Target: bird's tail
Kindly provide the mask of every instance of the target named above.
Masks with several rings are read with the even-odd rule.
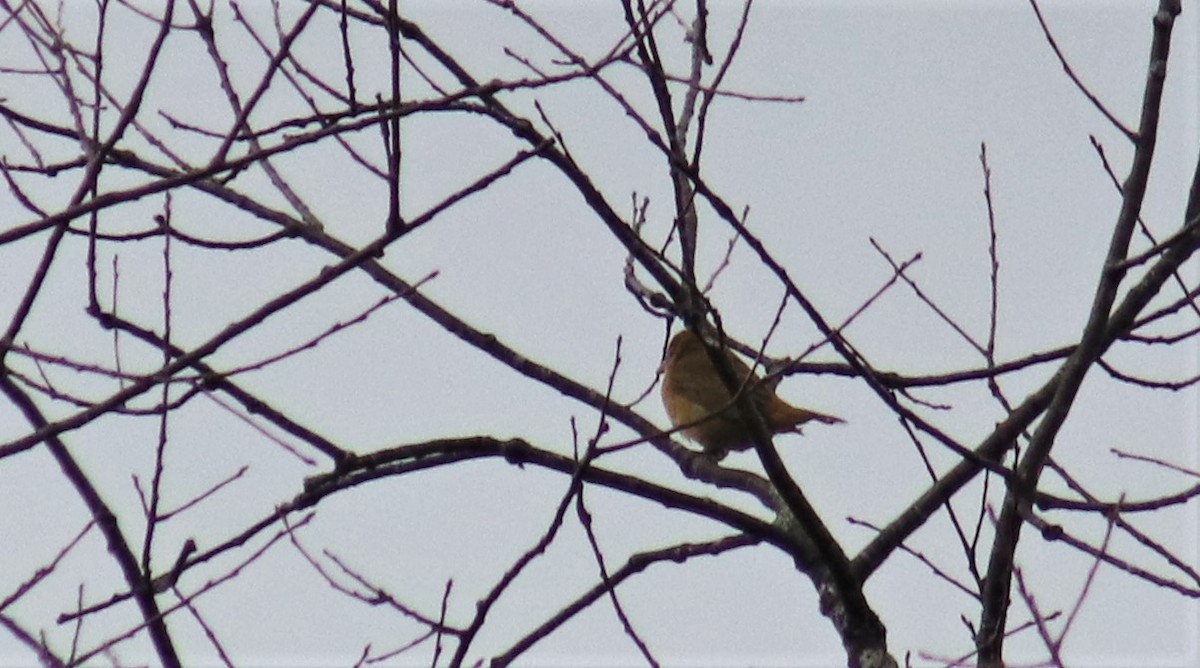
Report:
[[[838,417],[792,406],[781,400],[772,404],[769,409],[768,420],[774,432],[778,433],[790,431],[798,432],[803,424],[813,421],[829,424],[838,424],[846,422]]]

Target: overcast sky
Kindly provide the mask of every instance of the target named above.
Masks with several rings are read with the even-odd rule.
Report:
[[[1071,343],[1082,329],[1120,200],[1088,137],[1094,136],[1123,176],[1133,149],[1065,76],[1027,3],[775,2],[756,2],[727,89],[805,99],[791,104],[720,99],[711,112],[701,173],[738,210],[828,320],[842,322],[893,274],[870,240],[900,261],[922,254],[910,274],[973,338],[987,338],[988,232],[979,153],[987,143],[1000,263],[997,359],[1006,360]],[[389,249],[382,263],[410,281],[437,272],[424,294],[522,353],[603,392],[619,335],[623,340],[613,396],[631,402],[652,382],[663,342],[662,322],[647,316],[621,286],[625,252],[552,168],[534,161]],[[518,436],[554,452],[571,453],[571,417],[591,436],[597,415],[472,350],[400,301],[319,347],[239,379],[325,437],[357,452],[455,435]],[[490,461],[382,480],[327,500],[299,535],[315,554],[327,548],[434,617],[448,578],[455,582],[447,618],[464,623],[479,597],[545,526],[567,483],[561,476]],[[809,583],[777,552],[761,547],[650,570],[624,587],[621,601],[659,659],[670,665],[834,665],[846,659]],[[799,483],[851,555],[873,537],[846,516],[885,525],[929,484],[924,468],[893,414],[860,382],[807,375],[782,382],[782,397],[849,421],[775,441]],[[420,630],[405,618],[351,601],[327,586],[292,547],[274,547],[237,579],[201,597],[198,603],[238,665],[351,665],[368,641],[400,646]],[[306,466],[210,400],[200,398],[172,416],[168,508],[186,500],[247,464],[240,482],[163,528],[155,563],[164,569],[185,539],[215,545],[299,492],[304,478],[329,469]],[[1060,435],[1054,457],[1105,498],[1144,498],[1190,486],[1186,477],[1111,457],[1116,447],[1198,469],[1197,391],[1154,393],[1105,382],[1097,370]],[[515,108],[532,110],[534,96],[608,199],[627,216],[632,195],[650,199],[645,237],[661,244],[673,216],[664,163],[636,125],[594,86],[575,83],[506,97]],[[1065,647],[1069,665],[1194,665],[1200,658],[1197,603],[1103,568]],[[173,328],[180,345],[197,344],[265,300],[312,276],[333,259],[297,242],[244,254],[176,247]],[[1126,125],[1137,125],[1154,2],[1055,2],[1044,7],[1045,18],[1078,76]],[[35,450],[0,461],[0,601],[81,529],[89,516],[44,451]],[[868,582],[867,595],[887,625],[892,654],[960,656],[972,648],[959,614],[977,622],[978,605],[898,553]],[[434,115],[405,120],[405,214],[414,215],[512,156],[516,140],[478,118]],[[1197,12],[1189,5],[1176,28],[1157,157],[1142,217],[1162,237],[1179,226],[1197,147]],[[844,332],[877,369],[915,374],[979,367],[978,354],[902,286],[893,288]],[[547,65],[554,53],[502,11],[471,0],[399,4],[481,80],[529,75],[504,47]],[[277,162],[331,233],[354,244],[378,235],[387,211],[386,190],[329,145],[318,144]],[[478,657],[497,651],[595,581],[595,564],[574,519],[480,635]],[[112,365],[112,338],[85,315],[84,239],[68,238],[46,293],[18,339],[48,353]],[[363,276],[351,275],[223,348],[209,362],[223,370],[260,359],[353,317],[387,293]],[[107,418],[68,435],[68,442],[114,508],[140,517],[130,473],[149,476],[158,425],[153,419]],[[74,627],[53,622],[74,600],[81,581],[86,601],[101,601],[124,587],[94,531],[34,593],[6,613],[66,649]],[[721,526],[591,488],[587,497],[612,564],[633,552],[726,535]],[[170,41],[143,115],[152,127],[166,128],[156,110],[222,133],[232,123],[200,45],[192,38]],[[763,339],[784,293],[742,244],[711,294],[731,333],[752,344]],[[598,604],[526,654],[529,665],[637,663],[639,655],[607,605]],[[1091,560],[1027,531],[1017,557],[1044,610],[1068,610],[1078,596]],[[161,240],[102,248],[103,282],[119,254],[121,313],[152,326],[161,325]],[[625,32],[617,3],[546,2],[528,8],[581,53],[597,58]],[[928,413],[946,433],[975,445],[1004,414],[981,386],[918,395],[955,408]],[[183,190],[174,196],[175,224],[198,235],[256,237],[268,229],[231,208]],[[126,91],[154,31],[152,24],[114,8],[107,74]],[[1195,503],[1141,519],[1140,526],[1196,568],[1200,518]],[[683,481],[672,462],[646,445],[604,463],[658,482],[754,507],[750,501]],[[1109,359],[1153,377],[1179,378],[1198,371],[1195,343],[1162,354],[1119,345]],[[41,252],[44,236],[0,248],[0,312],[11,313]],[[6,105],[68,124],[55,92],[9,74],[0,81]],[[222,9],[218,29],[237,81],[249,86],[263,59]],[[939,514],[912,541],[958,577],[966,573],[950,525]],[[296,44],[297,54],[336,82],[342,52],[333,21]],[[706,278],[720,261],[731,232],[708,212],[701,212],[699,271]],[[362,100],[382,91],[385,46],[373,37],[358,44]],[[794,307],[772,341],[771,352],[794,355],[820,336]],[[146,229],[162,197],[131,204],[104,219],[110,229]],[[740,5],[713,3],[709,38],[722,52],[731,40]],[[216,659],[200,628],[182,617],[172,627],[186,656]],[[285,86],[277,86],[251,121],[305,113]],[[611,76],[642,112],[652,113],[649,95],[636,70],[620,65]],[[129,604],[84,627],[98,638],[136,622]],[[1051,365],[1003,381],[1016,402],[1054,371]],[[188,572],[180,586],[193,592],[247,553]],[[141,636],[114,649],[113,665],[153,662]],[[8,403],[0,407],[0,438],[9,443],[30,429]],[[1041,657],[1038,638],[1027,631],[1008,646],[1014,664]],[[0,665],[26,665],[32,656],[8,634],[0,632]],[[64,206],[77,173],[37,192],[52,212]],[[148,371],[159,354],[127,341],[121,362]],[[0,227],[32,220],[11,196],[0,196]],[[56,378],[101,398],[115,388],[60,371]],[[1097,543],[1105,523],[1057,515]],[[21,143],[0,127],[0,154],[24,162]],[[638,409],[657,424],[668,425],[655,391]],[[242,6],[264,31],[272,22],[266,3]],[[1150,558],[1123,536],[1113,544],[1135,563]],[[115,172],[102,183],[115,190],[145,179]],[[182,138],[178,147],[201,159],[209,144]],[[737,454],[728,464],[759,471],[753,454]],[[78,408],[45,400],[50,416],[69,416]],[[0,32],[0,53],[19,44],[11,28]],[[683,67],[681,45],[664,44],[665,54]],[[375,130],[350,139],[378,150]],[[961,501],[968,518],[979,497],[967,492]],[[250,191],[264,180],[253,171],[241,182]],[[956,459],[933,446],[938,467]],[[121,526],[138,544],[142,526]],[[1015,604],[1009,624],[1029,619]],[[633,436],[618,426],[609,443]],[[812,359],[836,361],[827,347]]]

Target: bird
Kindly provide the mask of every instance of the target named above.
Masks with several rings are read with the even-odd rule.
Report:
[[[683,433],[701,446],[707,455],[719,462],[729,451],[749,450],[754,444],[751,428],[740,417],[732,395],[718,373],[700,338],[689,330],[683,329],[671,339],[660,369],[662,373],[661,395],[665,409],[673,425],[682,428]],[[790,405],[776,395],[773,384],[765,382],[752,372],[748,366],[730,352],[724,351],[729,366],[748,394],[772,434],[799,433],[801,425],[813,421],[829,424],[844,423],[841,418]]]

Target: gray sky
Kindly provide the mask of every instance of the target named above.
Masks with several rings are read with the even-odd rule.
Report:
[[[942,3],[797,3],[757,2],[727,89],[760,95],[805,96],[799,105],[721,98],[710,113],[702,172],[768,246],[827,319],[840,323],[892,275],[870,240],[901,261],[922,253],[910,276],[978,341],[988,334],[988,234],[979,151],[987,142],[1000,263],[997,357],[1005,360],[1071,343],[1082,329],[1119,201],[1088,139],[1094,135],[1122,175],[1132,148],[1065,77],[1027,4],[992,2],[966,9]],[[558,174],[536,161],[387,250],[384,264],[411,281],[438,270],[425,294],[528,356],[600,391],[610,375],[616,337],[624,337],[614,397],[631,402],[652,381],[662,345],[662,323],[647,316],[622,288],[623,250]],[[465,346],[400,301],[305,353],[238,379],[322,434],[354,452],[467,434],[518,436],[549,450],[570,454],[572,416],[585,438],[595,431],[596,414]],[[369,484],[325,502],[298,536],[314,554],[330,550],[428,615],[436,616],[446,579],[454,579],[448,619],[466,621],[479,597],[545,527],[567,481],[562,476],[483,461]],[[658,658],[670,665],[833,665],[845,656],[808,583],[775,551],[757,548],[650,570],[621,589],[622,602]],[[776,441],[796,479],[851,554],[873,536],[844,517],[886,524],[928,485],[924,468],[895,418],[860,382],[804,375],[783,381],[781,397],[849,420]],[[270,550],[239,577],[197,600],[238,664],[350,665],[368,641],[398,647],[420,631],[403,617],[351,601],[328,587],[286,543]],[[303,479],[329,467],[307,467],[215,403],[200,397],[171,418],[167,507],[182,503],[247,463],[245,478],[161,529],[155,563],[165,568],[184,539],[211,547],[299,492]],[[1197,392],[1155,393],[1109,382],[1096,369],[1059,438],[1054,457],[1104,498],[1141,498],[1185,488],[1191,480],[1107,454],[1116,447],[1197,469]],[[1065,647],[1069,665],[1188,665],[1200,660],[1197,603],[1102,567]],[[671,194],[663,160],[616,105],[586,83],[509,95],[518,110],[536,99],[617,210],[628,214],[631,195],[651,198],[645,237],[660,244],[672,220]],[[176,247],[173,327],[181,345],[194,344],[333,261],[297,242],[244,254]],[[1134,126],[1140,105],[1153,2],[1057,2],[1043,12],[1075,72],[1124,123]],[[5,596],[81,529],[88,517],[44,450],[0,460],[0,597]],[[893,655],[960,656],[971,649],[960,613],[977,622],[977,604],[898,553],[869,582],[866,593],[886,623]],[[513,136],[466,115],[417,117],[404,125],[405,213],[413,215],[512,156]],[[903,287],[898,285],[844,332],[877,369],[914,374],[978,367],[981,357]],[[1156,164],[1142,217],[1162,238],[1179,225],[1197,141],[1196,15],[1188,6],[1176,27]],[[386,212],[386,189],[329,146],[317,144],[275,163],[334,235],[353,243],[378,235]],[[501,51],[506,46],[544,65],[553,53],[496,8],[465,2],[400,4],[481,79],[529,74]],[[496,652],[595,580],[595,563],[573,517],[557,542],[517,584],[477,643],[481,655]],[[85,315],[84,239],[73,238],[55,264],[52,285],[19,338],[48,353],[112,364],[112,339]],[[220,369],[253,362],[347,320],[386,294],[363,276],[351,275],[219,351],[210,361]],[[70,434],[68,442],[112,505],[139,518],[130,474],[150,475],[156,421],[109,417]],[[611,564],[634,552],[726,534],[714,524],[597,489],[585,493]],[[8,613],[65,649],[74,628],[53,623],[84,581],[84,600],[101,601],[123,585],[93,532],[50,579]],[[199,45],[182,39],[170,44],[148,105],[219,132],[232,124]],[[731,333],[752,344],[764,337],[784,293],[742,244],[710,294]],[[597,604],[525,655],[529,665],[637,663],[638,657],[607,604]],[[1017,560],[1044,611],[1071,609],[1092,561],[1027,531]],[[161,324],[161,241],[101,249],[102,281],[112,281],[111,257],[120,254],[120,311],[149,325]],[[624,30],[616,4],[539,2],[529,9],[584,55],[599,57]],[[948,433],[974,445],[1003,417],[1002,409],[978,386],[918,394],[954,408],[925,413]],[[267,226],[188,191],[174,198],[175,224],[203,236],[260,236]],[[1196,567],[1199,517],[1195,503],[1138,518],[1139,526]],[[1106,360],[1153,377],[1182,377],[1198,369],[1195,343],[1165,353],[1120,343]],[[742,500],[683,480],[671,461],[644,445],[602,462],[693,493]],[[12,312],[43,243],[36,238],[0,249],[0,311]],[[943,512],[928,523],[910,544],[961,578],[964,562]],[[297,43],[297,53],[336,82],[341,50],[331,23]],[[790,306],[769,350],[792,355],[820,337],[800,311]],[[709,211],[701,210],[700,271],[706,278],[720,260],[731,231]],[[263,61],[239,30],[224,24],[235,79],[249,85]],[[382,89],[384,44],[367,39],[357,45],[363,99]],[[1,82],[10,104],[25,111],[44,98],[54,122],[66,122],[52,95],[8,74]],[[163,204],[158,196],[103,217],[110,229],[145,229]],[[139,59],[153,30],[120,10],[113,37]],[[621,65],[611,76],[641,112],[652,114],[650,95],[634,69]],[[172,625],[186,656],[214,657],[198,626],[181,615]],[[725,50],[740,6],[713,6],[710,40]],[[188,573],[179,584],[192,592],[248,555],[245,551]],[[98,638],[137,621],[128,603],[85,625]],[[1048,376],[1053,365],[1004,379],[1001,386],[1017,402]],[[262,119],[306,113],[280,85],[267,96]],[[1028,631],[1011,639],[1008,657],[1015,665],[1039,658],[1040,641]],[[143,664],[151,655],[143,636],[117,646],[112,663]],[[157,353],[126,341],[122,365],[145,372],[158,362]],[[0,405],[0,435],[6,443],[29,431],[18,412]],[[1103,539],[1104,522],[1050,514],[1090,541]],[[58,370],[55,378],[102,398],[114,385]],[[22,645],[0,632],[0,666],[30,661]],[[1151,557],[1120,535],[1112,548],[1138,564]],[[10,196],[2,199],[4,221],[31,219]],[[41,196],[60,207],[78,174]],[[666,427],[656,391],[638,408]],[[258,27],[270,28],[267,6],[244,3]],[[975,517],[978,490],[962,493],[957,510]],[[139,184],[145,177],[113,173],[105,188]],[[378,131],[349,138],[378,156]],[[5,127],[0,154],[26,158]],[[203,157],[210,142],[187,138],[178,147]],[[936,465],[949,468],[957,457],[930,444]],[[238,182],[246,191],[263,189],[257,170]],[[46,412],[61,417],[78,409],[45,401]],[[748,452],[727,463],[758,471]],[[683,63],[679,44],[664,44],[665,54]],[[113,58],[110,77],[132,76]],[[1010,625],[1029,619],[1014,603]],[[1062,484],[1047,474],[1044,487],[1062,493]],[[428,662],[428,646],[404,660]],[[633,436],[616,426],[609,443]],[[836,360],[826,347],[811,359]]]

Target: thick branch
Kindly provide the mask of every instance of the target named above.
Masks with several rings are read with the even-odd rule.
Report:
[[[982,666],[1000,666],[1013,569],[1013,561],[1020,533],[1039,478],[1060,429],[1065,422],[1086,374],[1107,347],[1113,306],[1124,271],[1119,268],[1127,254],[1147,185],[1157,137],[1157,128],[1173,23],[1180,10],[1179,0],[1162,0],[1154,19],[1154,32],[1140,124],[1132,166],[1123,188],[1123,198],[1089,316],[1078,346],[1056,374],[1055,388],[1044,416],[1034,433],[1017,470],[1016,480],[1008,489],[998,522],[983,593],[984,604],[977,642]],[[1191,244],[1187,256],[1196,249]]]

